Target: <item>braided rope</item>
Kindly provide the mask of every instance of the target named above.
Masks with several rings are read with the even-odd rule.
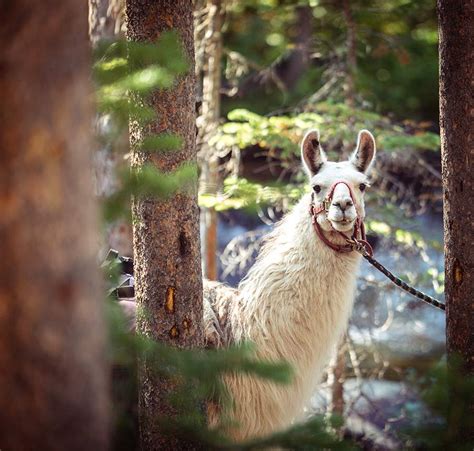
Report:
[[[441,310],[445,311],[446,307],[445,305],[434,298],[412,287],[402,280],[397,277],[381,264],[371,256],[364,252],[360,252],[365,259],[378,270],[382,273],[394,283],[398,287],[419,299]]]

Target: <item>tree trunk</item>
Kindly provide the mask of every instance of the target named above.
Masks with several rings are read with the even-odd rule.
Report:
[[[346,378],[346,374],[345,370],[346,366],[345,358],[346,350],[346,343],[347,337],[342,337],[338,346],[337,352],[334,356],[329,366],[328,373],[328,381],[331,391],[331,401],[328,409],[330,413],[342,417],[344,413],[344,382]]]
[[[91,41],[94,46],[98,44],[101,39],[111,40],[120,33],[121,23],[121,12],[123,5],[123,0],[88,0],[89,6],[89,34]]]
[[[167,199],[138,198],[133,201],[132,210],[134,218],[134,259],[136,282],[136,297],[139,311],[146,312],[137,318],[137,331],[153,339],[179,347],[199,347],[203,345],[202,322],[202,285],[199,234],[199,213],[196,190],[191,193],[178,193]],[[154,107],[158,119],[145,130],[131,127],[131,146],[146,132],[156,133],[163,132],[179,134],[183,139],[183,148],[176,152],[157,152],[150,154],[134,149],[132,163],[136,168],[151,162],[159,171],[172,171],[185,162],[196,163],[195,140],[195,90],[192,1],[187,0],[127,0],[128,39],[136,41],[154,42],[165,29],[173,29],[178,32],[189,63],[187,74],[178,78],[173,89],[156,91],[151,97],[150,104]],[[160,434],[156,419],[162,415],[171,416],[177,414],[170,405],[167,398],[172,389],[171,384],[158,379],[151,369],[151,362],[142,362],[140,381],[139,408],[141,441],[142,449],[183,449],[183,443]]]
[[[2,249],[0,270],[0,448],[6,450],[46,449],[51,450],[105,450],[108,442],[108,378],[104,345],[105,327],[103,322],[94,233],[98,230],[97,217],[91,190],[90,164],[91,130],[89,44],[87,34],[87,5],[74,0],[33,2],[25,0],[1,3],[0,59],[1,125],[3,129],[0,135],[0,241]]]
[[[346,66],[346,79],[344,87],[345,98],[345,102],[350,108],[355,108],[355,85],[354,78],[357,64],[356,45],[356,29],[349,0],[342,0],[342,6],[344,18],[347,30],[346,45],[347,49]],[[331,402],[329,412],[342,416],[344,412],[344,385],[346,369],[345,358],[346,338],[342,338],[339,344],[334,364],[330,369],[333,373],[331,389]],[[353,126],[355,118],[351,117],[348,123],[349,126]],[[345,153],[348,157],[348,151],[344,150]]]
[[[295,7],[295,24],[291,27],[295,29],[295,36],[293,49],[280,57],[272,63],[270,68],[273,73],[272,77],[263,77],[260,72],[252,74],[241,82],[236,93],[232,95],[239,97],[243,97],[257,93],[259,96],[268,83],[272,85],[291,92],[296,86],[310,64],[312,58],[311,54],[312,48],[313,26],[314,18],[311,6],[305,5],[299,5]]]
[[[294,48],[287,57],[282,60],[276,66],[276,72],[279,78],[283,83],[288,91],[294,90],[299,80],[308,68],[311,59],[311,55],[313,32],[313,12],[311,7],[307,5],[299,5],[295,7],[295,22],[293,26],[295,30]]]
[[[474,165],[474,30],[474,6],[472,2],[458,2],[451,0],[438,0],[440,68],[440,115],[442,171],[444,192],[445,285],[447,350],[450,363],[459,356],[462,360],[463,370],[466,374],[474,375],[474,336],[472,328],[474,321],[474,238],[473,234],[474,214],[474,181],[472,173]],[[450,420],[450,430],[456,431],[457,437],[473,437],[472,425],[459,425],[459,420]],[[472,415],[474,408],[472,397],[468,402],[470,406],[466,406],[465,395],[457,395],[457,384],[451,387],[452,405],[468,407]],[[462,417],[467,418],[467,412],[461,412]]]
[[[220,184],[218,169],[218,158],[216,147],[209,144],[210,140],[215,136],[219,124],[220,110],[221,67],[222,51],[222,31],[225,8],[223,0],[207,0],[207,25],[203,44],[204,48],[203,87],[201,115],[198,120],[198,145],[201,174],[200,180],[201,192],[216,195]],[[201,219],[203,235],[203,272],[205,277],[211,280],[217,280],[218,276],[217,263],[217,232],[218,218],[215,208],[201,208]]]
[[[347,47],[347,57],[346,61],[347,65],[346,70],[346,83],[345,87],[346,101],[347,105],[354,108],[355,104],[356,87],[355,86],[355,76],[357,68],[357,58],[356,35],[356,25],[352,15],[350,0],[343,0],[343,10],[347,31],[346,45]]]
[[[93,162],[93,180],[96,194],[101,201],[115,193],[120,185],[118,174],[121,170],[125,170],[128,163],[123,157],[129,150],[129,144],[128,127],[120,131],[120,136],[110,143],[100,145],[97,142]],[[97,47],[100,42],[109,42],[123,37],[120,32],[123,13],[124,0],[89,0],[89,35],[92,46]],[[132,227],[131,222],[121,219],[109,224],[104,229],[101,245],[103,255],[111,248],[117,250],[121,255],[132,256]],[[109,127],[110,114],[98,114],[95,122],[98,137],[104,134],[104,128]]]
[[[472,3],[440,0],[438,4],[440,41],[440,114],[443,182],[444,188],[445,287],[447,308],[447,348],[449,353],[462,355],[466,372],[474,375],[474,335],[472,331],[474,320],[474,239],[472,227],[474,223],[474,181],[472,173],[474,165],[474,86],[472,82],[474,78],[474,8]]]

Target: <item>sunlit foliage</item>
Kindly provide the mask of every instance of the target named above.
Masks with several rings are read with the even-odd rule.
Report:
[[[341,103],[321,102],[310,111],[286,116],[264,116],[242,109],[234,110],[228,113],[228,121],[222,125],[221,132],[215,139],[215,144],[221,146],[237,146],[241,149],[257,145],[270,151],[279,150],[282,158],[299,155],[299,147],[303,134],[311,128],[319,128],[322,132],[322,141],[336,138],[344,143],[353,143],[357,131],[365,128],[371,130],[377,138],[378,149],[383,152],[392,151],[400,151],[424,149],[438,151],[440,143],[438,134],[427,131],[419,131],[416,135],[406,132],[403,126],[394,123],[387,118],[378,114],[360,109],[351,108]],[[329,153],[334,149],[328,148]]]
[[[97,86],[96,94],[98,113],[108,117],[107,127],[103,127],[99,136],[112,152],[117,152],[127,156],[129,147],[120,146],[120,138],[124,131],[128,130],[129,122],[145,130],[152,121],[157,119],[154,111],[147,103],[147,97],[156,90],[171,88],[176,77],[184,73],[188,67],[176,33],[170,32],[162,34],[155,45],[143,43],[120,41],[99,46],[96,52],[96,62],[92,68]],[[188,164],[179,168],[173,173],[160,173],[152,164],[132,170],[128,168],[121,169],[118,175],[120,179],[120,188],[104,201],[104,214],[107,221],[113,220],[120,216],[129,215],[128,203],[131,195],[157,196],[163,198],[179,190],[183,190],[197,179],[197,166]],[[133,143],[136,148],[148,152],[178,151],[183,145],[182,137],[168,133],[154,134],[147,132],[140,142]]]

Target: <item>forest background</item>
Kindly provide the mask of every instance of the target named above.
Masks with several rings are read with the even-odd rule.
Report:
[[[236,285],[253,262],[265,233],[286,212],[307,188],[300,162],[299,142],[307,128],[320,128],[324,147],[332,158],[342,158],[354,149],[356,133],[363,128],[371,130],[377,138],[378,156],[371,191],[368,195],[368,232],[379,253],[404,279],[434,296],[442,296],[444,285],[442,246],[442,194],[438,108],[438,33],[435,1],[363,2],[291,2],[269,1],[196,2],[194,21],[196,69],[198,84],[197,117],[200,179],[201,232],[203,273],[209,278]],[[360,276],[358,301],[353,322],[320,390],[311,403],[312,413],[344,415],[354,433],[385,444],[399,444],[399,436],[416,415],[421,423],[427,414],[413,384],[413,371],[421,378],[444,354],[444,316],[401,293],[367,267]],[[110,223],[108,244],[123,255],[133,256],[131,229],[121,222]],[[124,33],[120,3],[107,18],[109,29],[96,31],[101,39]],[[114,186],[101,164],[98,168],[98,186]],[[115,150],[128,141],[122,137],[114,142]],[[110,149],[106,149],[101,162],[109,163]]]
[[[183,348],[203,345],[198,318],[202,312],[201,273],[236,286],[254,260],[264,236],[307,189],[301,166],[299,144],[307,128],[319,128],[324,148],[334,160],[348,156],[360,128],[370,129],[376,137],[378,156],[367,201],[367,234],[378,258],[408,282],[444,301],[443,200],[438,113],[438,25],[435,1],[356,1],[211,0],[181,1],[89,0],[89,40],[94,52],[93,68],[96,147],[93,163],[95,193],[102,207],[103,229],[92,234],[93,204],[87,194],[88,179],[86,155],[79,149],[90,148],[90,64],[88,50],[77,37],[85,34],[86,15],[70,0],[53,14],[21,2],[4,8],[12,19],[1,35],[4,52],[0,82],[5,93],[3,142],[4,156],[2,239],[7,254],[1,274],[7,274],[9,261],[26,270],[3,280],[7,295],[2,298],[2,397],[6,407],[0,419],[11,443],[33,443],[41,436],[48,449],[104,448],[111,435],[113,449],[154,449],[160,446],[246,449],[282,446],[293,449],[331,449],[470,448],[465,432],[472,426],[471,416],[461,414],[472,393],[471,380],[446,373],[445,319],[443,314],[401,293],[366,265],[361,270],[353,319],[320,387],[308,403],[308,422],[276,435],[244,444],[229,444],[222,429],[209,430],[202,415],[203,400],[225,393],[221,383],[222,372],[247,371],[285,384],[292,375],[285,363],[254,362],[251,347],[198,353],[169,348],[149,340],[144,335]],[[135,283],[132,236],[135,241],[135,265],[152,281],[173,253],[186,270],[166,268],[187,287],[186,317],[172,290],[167,290],[165,307],[176,316],[159,316],[154,299],[164,297],[152,283]],[[116,299],[126,309],[136,288],[147,306],[138,310],[138,335],[130,335]],[[101,323],[95,245],[98,240],[107,286],[107,327]],[[452,349],[470,352],[465,329],[451,339]],[[113,364],[112,409],[107,409],[107,370]],[[199,244],[194,187],[198,179],[201,232]],[[29,410],[34,421],[17,423]],[[149,232],[166,230],[166,241]],[[144,43],[152,34],[161,36],[156,43]],[[107,348],[103,348],[103,330],[109,331]],[[197,166],[193,163],[196,134]],[[178,239],[177,249],[166,246]],[[178,317],[179,329],[169,322]],[[63,380],[61,388],[50,381]],[[59,424],[55,412],[63,413]]]

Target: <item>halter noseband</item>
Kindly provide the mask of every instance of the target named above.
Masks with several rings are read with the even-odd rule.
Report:
[[[370,256],[374,254],[371,246],[366,239],[365,227],[362,219],[358,213],[355,222],[352,237],[347,236],[345,233],[338,231],[331,225],[334,231],[336,232],[345,239],[346,243],[345,245],[336,244],[328,240],[317,220],[317,215],[323,212],[327,213],[331,205],[335,189],[337,185],[342,183],[348,188],[352,202],[355,206],[355,197],[352,189],[349,184],[344,181],[340,180],[334,183],[330,188],[325,198],[317,208],[314,202],[314,191],[311,195],[310,214],[312,218],[312,223],[316,233],[323,243],[338,253],[349,253],[355,250],[362,250]]]

